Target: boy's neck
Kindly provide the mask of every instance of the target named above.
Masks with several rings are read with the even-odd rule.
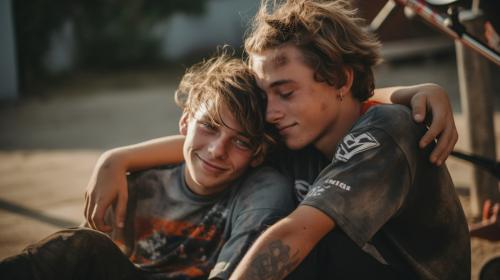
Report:
[[[354,124],[360,117],[361,106],[360,102],[352,98],[345,98],[342,103],[340,107],[340,111],[337,119],[335,123],[320,136],[316,141],[314,145],[323,155],[330,159],[332,158],[336,150],[337,145],[340,140],[348,133]]]
[[[189,170],[187,166],[184,166],[183,171],[184,181],[186,185],[187,188],[193,193],[200,196],[205,196],[209,197],[217,194],[225,190],[230,183],[218,186],[214,186],[209,188],[202,186],[193,181],[192,176],[190,176]]]

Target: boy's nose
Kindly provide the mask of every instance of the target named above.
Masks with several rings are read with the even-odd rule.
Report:
[[[219,138],[218,139],[212,142],[209,146],[208,150],[214,159],[215,158],[219,158],[224,159],[226,156],[227,155],[226,150],[227,141],[225,139]]]
[[[273,98],[269,98],[266,110],[266,120],[268,123],[275,124],[279,122],[283,116],[283,114],[282,112],[277,105]]]

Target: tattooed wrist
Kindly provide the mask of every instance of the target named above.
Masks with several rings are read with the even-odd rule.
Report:
[[[284,244],[281,240],[276,240],[269,243],[263,250],[264,252],[258,254],[251,262],[248,273],[244,279],[253,280],[261,280],[282,279],[289,273],[299,264],[298,251],[291,257],[291,250],[289,246]]]

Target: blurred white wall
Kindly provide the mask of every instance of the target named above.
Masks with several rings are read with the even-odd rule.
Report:
[[[174,59],[184,56],[197,51],[210,51],[215,50],[216,45],[228,44],[236,48],[241,47],[243,35],[246,29],[248,21],[253,17],[260,2],[255,0],[250,1],[246,0],[212,0],[207,3],[206,13],[199,16],[188,15],[181,13],[176,14],[155,29],[155,34],[162,39],[162,54],[165,58]]]
[[[52,35],[50,42],[50,46],[48,51],[44,59],[44,65],[47,70],[52,73],[59,73],[71,70],[75,64],[76,38],[75,40],[74,26],[71,21],[66,21],[59,31]]]

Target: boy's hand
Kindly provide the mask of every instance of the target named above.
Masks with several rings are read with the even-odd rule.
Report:
[[[113,158],[113,152],[107,152],[102,155],[97,162],[87,187],[85,195],[85,204],[84,213],[86,221],[91,228],[104,232],[110,232],[114,226],[105,224],[104,218],[107,210],[113,203],[115,207],[115,226],[119,228],[123,228],[123,224],[125,219],[128,195],[126,176],[126,169],[118,164]]]
[[[413,111],[413,115],[416,122],[423,122],[426,118],[430,119],[426,114],[430,113],[432,118],[430,125],[429,129],[419,142],[420,147],[423,148],[436,139],[437,139],[437,144],[430,156],[430,160],[437,165],[441,165],[447,158],[453,149],[458,139],[458,135],[454,121],[452,108],[446,92],[439,86],[431,84],[427,84],[425,90],[420,91],[411,98],[411,106]]]

